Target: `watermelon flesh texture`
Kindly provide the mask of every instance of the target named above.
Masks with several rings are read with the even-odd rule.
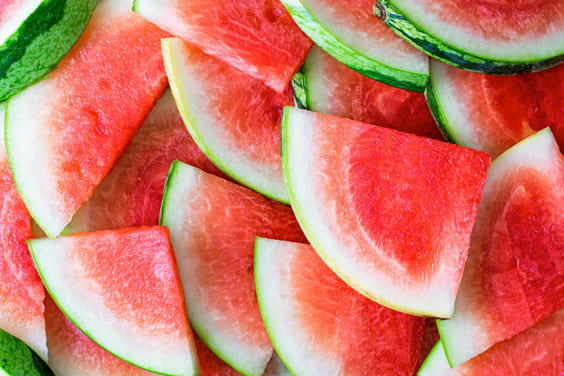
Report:
[[[303,62],[312,43],[298,27],[281,3],[277,0],[249,0],[242,2],[237,0],[196,2],[198,1],[182,2],[171,0],[135,0],[134,11],[164,29],[201,49],[208,54],[214,56],[244,73],[262,81],[276,91],[283,92],[287,87],[291,79]]]
[[[287,193],[284,185],[280,157],[280,120],[283,107],[294,103],[290,85],[283,93],[277,93],[266,85],[189,45],[177,38],[163,40],[163,53],[168,76],[176,100],[182,116],[190,133],[207,156],[226,173],[239,182],[274,199],[284,202],[288,201]]]
[[[261,375],[270,359],[273,349],[261,319],[255,292],[253,273],[254,236],[263,236],[298,241],[306,241],[289,207],[266,198],[257,193],[179,162],[175,162],[172,166],[164,196],[161,223],[169,228],[183,284],[189,318],[193,328],[204,342],[223,360],[238,371],[246,375]]]
[[[293,374],[300,375],[366,375],[368,370],[373,375],[412,375],[419,355],[424,319],[400,313],[383,307],[361,295],[343,282],[337,275],[333,273],[309,245],[258,238],[256,242],[255,261],[255,276],[261,313],[270,336],[277,351]]]
[[[342,64],[314,45],[310,51],[304,64],[305,88],[307,99],[308,109],[330,115],[337,116],[399,130],[441,140],[443,137],[429,110],[423,94],[392,87],[376,81],[364,76]]]
[[[47,352],[45,332],[45,321],[43,316],[45,292],[39,276],[34,266],[32,258],[25,242],[33,237],[30,215],[21,199],[13,181],[4,146],[3,132],[0,132],[0,205],[1,209],[0,214],[0,274],[2,278],[0,282],[0,328],[24,341],[39,355],[47,361]],[[3,124],[5,105],[0,103],[0,124]]]
[[[438,141],[364,123],[287,107],[282,120],[282,149],[285,178],[294,211],[311,244],[333,270],[358,291],[388,307],[409,313],[448,318],[452,313],[455,298],[466,259],[470,236],[489,162],[487,154]]]
[[[76,234],[50,239],[46,238],[32,240],[28,242],[39,273],[48,291],[61,310],[91,339],[111,353],[133,364],[153,372],[170,375],[198,375],[195,346],[185,309],[183,295],[168,230],[164,227],[154,226]]]
[[[57,376],[73,376],[77,375],[88,376],[147,376],[156,374],[139,368],[116,357],[99,346],[78,329],[60,310],[49,295],[45,300],[45,314],[47,338],[47,342],[49,349],[49,365]]]
[[[112,171],[97,188],[92,198],[81,207],[65,230],[65,233],[85,232],[132,227],[158,225],[159,216],[165,180],[172,162],[177,159],[211,173],[221,176],[226,176],[207,159],[187,132],[170,91],[168,89],[159,100]]]
[[[539,72],[508,76],[485,75],[464,71],[436,61],[431,62],[431,88],[434,102],[438,104],[431,107],[449,138],[459,144],[488,152],[494,158],[515,144],[545,127],[550,127],[559,145],[564,145],[564,115],[562,111],[564,104],[564,64]]]
[[[92,195],[95,188],[110,171],[166,87],[166,75],[160,51],[160,39],[168,34],[129,11],[131,4],[126,0],[114,1],[102,0],[98,5],[90,23],[77,44],[48,78],[18,94],[9,101],[6,120],[6,140],[9,158],[16,184],[26,205],[36,221],[51,238],[60,233],[81,205]]]
[[[457,365],[485,350],[494,344],[510,337],[529,327],[564,306],[564,258],[561,207],[564,203],[562,184],[564,180],[564,160],[550,131],[546,128],[513,147],[496,159],[490,168],[471,241],[469,255],[452,319],[437,322],[447,357],[453,366]]]

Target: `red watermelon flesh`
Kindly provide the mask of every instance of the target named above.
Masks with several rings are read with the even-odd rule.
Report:
[[[84,334],[64,315],[53,301],[49,295],[45,300],[45,317],[47,337],[47,342],[49,349],[49,367],[59,376],[72,376],[76,375],[87,376],[129,376],[156,375],[128,363],[107,352]]]
[[[330,115],[338,116],[433,138],[443,140],[443,137],[430,112],[423,94],[392,87],[366,77],[342,64],[319,48],[314,46],[309,53],[304,66],[308,104],[311,110]]]
[[[15,187],[4,148],[3,138],[0,134],[0,273],[2,277],[0,281],[0,328],[24,341],[44,359],[47,360],[47,352],[45,334],[45,321],[43,316],[45,291],[35,268],[27,246],[26,241],[33,237],[30,216]],[[0,108],[0,124],[4,114],[3,108]]]
[[[219,176],[226,176],[210,162],[200,150],[187,131],[181,118],[171,93],[168,89],[159,100],[151,112],[127,149],[111,172],[97,188],[92,198],[81,207],[64,233],[96,231],[101,230],[154,225],[158,224],[163,191],[166,177],[172,162],[177,159]]]
[[[16,10],[20,9],[21,4],[25,3],[25,0],[5,0],[0,2],[0,24],[2,24],[6,22],[6,20],[9,20],[11,16]]]
[[[203,1],[188,1],[180,2],[173,0],[136,0],[134,7],[135,11],[164,29],[247,74],[262,81],[275,90],[281,92],[286,89],[290,80],[303,62],[312,43],[294,22],[279,0],[230,0],[217,2]]]
[[[99,1],[99,3],[89,25],[75,46],[48,78],[22,92],[11,100],[7,116],[7,147],[17,186],[32,215],[50,237],[59,234],[81,205],[92,195],[95,188],[110,171],[166,87],[167,81],[160,49],[160,39],[169,35],[130,11],[129,1]]]

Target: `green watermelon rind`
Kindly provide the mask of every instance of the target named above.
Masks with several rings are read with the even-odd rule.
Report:
[[[44,0],[38,6],[19,26],[15,32],[0,47],[0,101],[6,100],[24,88],[36,82],[56,68],[59,62],[74,45],[84,30],[94,11],[97,0]]]
[[[449,363],[447,363],[447,359],[445,355],[443,345],[440,339],[433,347],[423,362],[421,366],[417,372],[417,376],[438,376],[447,374],[451,368]]]
[[[495,58],[491,58],[470,53],[451,45],[428,33],[420,26],[410,20],[405,16],[393,5],[391,0],[377,0],[374,6],[374,14],[381,19],[397,34],[412,45],[434,58],[448,64],[465,70],[488,74],[506,75],[533,72],[549,68],[564,62],[564,50],[560,55],[544,58],[531,56],[529,60],[524,59],[512,61],[506,61]]]
[[[0,353],[0,373],[7,375],[45,376],[54,376],[53,372],[41,357],[21,340],[0,329],[0,347],[2,350]]]
[[[360,52],[355,50],[343,42],[316,19],[303,5],[300,0],[282,0],[282,2],[294,20],[299,26],[305,34],[309,36],[317,45],[343,64],[366,76],[383,83],[406,90],[421,92],[423,91],[428,80],[428,74],[424,74],[402,70],[382,63]]]
[[[428,107],[434,120],[445,139],[449,142],[460,145],[464,144],[458,141],[454,131],[451,128],[446,117],[444,116],[444,112],[442,108],[441,109],[441,104],[438,100],[433,86],[433,77],[431,74],[429,81],[425,89],[424,94]]]
[[[292,87],[294,102],[295,107],[302,109],[309,109],[310,107],[309,99],[307,93],[307,82],[305,74],[305,64],[303,64],[293,77],[291,81]]]
[[[173,77],[177,75],[181,68],[176,66],[177,65],[172,58],[172,49],[167,39],[162,39],[162,45],[165,67],[169,80],[169,84],[182,119],[193,140],[210,161],[227,175],[244,185],[269,198],[286,204],[290,204],[288,198],[284,196],[285,192],[282,188],[279,193],[265,186],[263,177],[251,178],[235,170],[229,164],[229,160],[218,157],[216,151],[207,144],[204,139],[204,135],[202,131],[206,126],[198,126],[191,117],[191,112],[185,100],[183,99],[182,90]]]

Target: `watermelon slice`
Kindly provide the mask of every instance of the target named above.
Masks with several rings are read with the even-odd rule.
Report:
[[[0,101],[4,101],[40,78],[53,69],[71,48],[78,39],[86,26],[95,8],[96,0],[3,0],[0,4]]]
[[[43,316],[45,291],[35,268],[25,242],[33,237],[30,216],[15,187],[4,147],[4,133],[0,131],[0,205],[1,209],[0,214],[0,276],[0,328],[17,337],[29,345],[38,355],[47,361],[47,352],[45,332],[45,321]],[[3,125],[5,105],[0,103],[0,125]]]
[[[510,76],[501,76],[485,75],[464,71],[436,61],[431,61],[431,79],[427,94],[428,101],[435,117],[447,137],[456,143],[488,152],[494,158],[518,142],[547,126],[551,128],[559,144],[564,146],[564,114],[561,110],[564,106],[564,65],[559,66],[539,72]]]
[[[196,335],[195,335],[197,351],[198,353],[198,359],[200,367],[200,371],[202,376],[240,376],[242,375],[224,362]]]
[[[8,104],[6,118],[6,146],[16,185],[31,214],[48,236],[53,237],[61,232],[81,205],[92,195],[95,188],[110,170],[166,87],[166,75],[160,51],[160,38],[168,35],[130,11],[129,0],[101,0],[87,28],[77,44],[48,78],[12,97]]]
[[[274,199],[287,203],[288,198],[283,179],[280,157],[280,120],[283,107],[294,103],[290,86],[282,93],[278,93],[262,83],[189,45],[177,38],[163,40],[163,53],[170,84],[182,116],[193,138],[208,157],[227,174],[243,184]]]
[[[39,273],[48,291],[62,311],[90,338],[111,353],[142,368],[167,375],[199,375],[195,346],[186,315],[182,291],[168,230],[162,227],[151,227],[133,228],[71,235],[54,239],[43,238],[29,241],[29,246]]]
[[[364,123],[288,107],[284,113],[282,123],[282,151],[285,179],[294,211],[309,241],[324,260],[336,273],[355,289],[385,306],[407,313],[440,317],[450,317],[466,259],[470,237],[489,163],[488,154],[458,146]]]
[[[315,46],[310,51],[303,66],[304,84],[307,108],[313,111],[346,118],[382,126],[437,139],[443,139],[439,129],[429,110],[423,94],[395,88],[378,82],[364,76],[345,66]]]
[[[53,372],[49,368],[42,358],[39,356],[23,342],[15,337],[0,329],[0,373],[4,376],[53,376]]]
[[[512,336],[529,327],[564,306],[564,233],[560,208],[564,205],[564,192],[562,186],[564,179],[564,159],[550,131],[546,128],[518,144],[497,158],[491,165],[471,239],[469,255],[452,319],[437,322],[446,354],[451,364],[455,366],[480,353],[496,343]]]
[[[428,80],[428,57],[393,33],[384,23],[373,15],[374,0],[281,0],[296,22],[307,35],[320,47],[343,64],[369,77],[384,83],[407,90],[423,91]]]
[[[366,375],[368,370],[375,375],[412,375],[419,355],[424,319],[396,312],[379,305],[356,292],[332,272],[309,245],[257,238],[255,254],[255,276],[259,305],[267,330],[278,353],[294,375]]]
[[[132,142],[111,172],[97,188],[92,198],[83,205],[74,216],[71,223],[65,228],[65,233],[76,233],[132,227],[158,225],[159,216],[166,176],[173,160],[178,159],[211,173],[224,176],[203,154],[187,132],[170,91],[168,89],[159,100],[134,138]]]
[[[434,58],[467,70],[493,74],[510,74],[534,71],[544,69],[564,61],[564,3],[558,0],[526,0],[515,2],[504,0],[495,1],[487,0],[478,0],[470,2],[466,0],[378,0],[374,8],[374,13],[399,35]]]
[[[302,64],[312,43],[301,31],[278,0],[256,0],[188,1],[180,2],[176,0],[135,0],[133,10],[164,29],[243,72],[263,82],[278,92],[285,91],[292,77]]]
[[[253,269],[254,237],[261,236],[304,242],[304,237],[290,208],[245,188],[177,161],[172,165],[163,200],[161,224],[169,227],[183,285],[189,318],[193,328],[204,342],[223,360],[238,371],[246,375],[261,375],[270,359],[273,349],[261,319],[254,286]]]
[[[497,344],[485,352],[473,358],[453,369],[450,369],[445,355],[441,348],[439,343],[425,363],[418,374],[422,376],[472,376],[495,375],[537,376],[558,375],[564,374],[564,342],[561,335],[564,330],[564,310],[560,310],[530,328],[511,338]]]
[[[51,297],[47,296],[45,300],[45,315],[47,335],[47,341],[49,349],[49,364],[57,376],[98,376],[102,375],[123,376],[147,376],[156,375],[124,361],[107,352],[81,332],[59,309]]]

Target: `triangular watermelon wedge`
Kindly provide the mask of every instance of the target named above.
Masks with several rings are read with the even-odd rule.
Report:
[[[285,179],[294,212],[311,244],[334,271],[355,289],[385,306],[412,314],[445,317],[452,315],[455,300],[467,255],[470,238],[490,157],[485,153],[450,144],[360,122],[287,107],[284,112],[282,124],[282,156]]]
[[[477,355],[496,343],[511,337],[546,317],[564,306],[564,228],[562,210],[564,203],[564,158],[548,127],[514,146],[494,160],[489,170],[470,244],[469,255],[455,305],[454,314],[450,320],[438,321],[439,330],[446,354],[451,364],[455,366]]]
[[[186,314],[182,289],[167,228],[156,226],[105,231],[70,235],[53,239],[44,238],[29,241],[29,246],[39,273],[48,291],[62,311],[90,338],[110,353],[142,368],[167,375],[199,375],[194,341]]]
[[[261,238],[257,238],[255,253],[255,275],[259,305],[266,327],[278,354],[292,373],[298,375],[336,375],[359,376],[366,375],[368,370],[372,375],[410,375],[414,372],[420,349],[425,319],[396,312],[384,307],[363,296],[351,288],[332,272],[309,245]]]
[[[32,216],[49,237],[54,237],[61,232],[81,205],[92,195],[95,188],[110,171],[166,87],[166,76],[160,50],[160,39],[169,35],[132,12],[130,0],[100,0],[87,28],[75,46],[48,78],[26,89],[9,100],[6,118],[6,145],[15,183]]]

